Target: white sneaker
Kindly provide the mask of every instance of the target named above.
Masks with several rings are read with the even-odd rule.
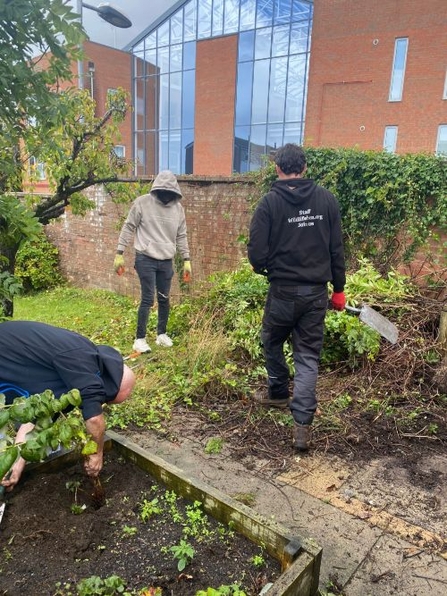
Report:
[[[150,352],[152,350],[151,349],[147,342],[145,338],[135,339],[133,346],[133,350],[140,353]]]
[[[157,345],[167,347],[172,347],[173,343],[169,336],[166,334],[161,334],[157,336],[156,343]]]

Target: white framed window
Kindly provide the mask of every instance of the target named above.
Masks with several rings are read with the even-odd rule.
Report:
[[[436,147],[436,151],[437,155],[443,155],[447,156],[447,124],[443,124],[438,127],[438,131]]]
[[[39,161],[33,155],[29,159],[29,175],[35,179],[39,181],[46,179],[45,164],[43,162]]]
[[[124,159],[125,157],[125,149],[126,149],[124,145],[115,145],[113,150],[117,158]]]
[[[395,45],[393,63],[390,87],[389,96],[389,101],[401,101],[402,99],[406,65],[408,46],[408,38],[397,38],[395,41]]]
[[[397,138],[398,132],[398,127],[394,125],[390,126],[386,126],[385,129],[384,134],[383,149],[391,153],[396,153]]]
[[[442,98],[447,100],[447,70],[446,68],[446,72],[444,84],[443,96]]]

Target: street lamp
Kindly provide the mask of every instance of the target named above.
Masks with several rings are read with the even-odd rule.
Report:
[[[82,2],[82,0],[77,0],[77,11],[80,16],[81,23],[82,25],[82,9],[85,8],[95,11],[105,21],[118,28],[128,28],[132,26],[132,22],[122,13],[108,3],[103,3],[97,6],[95,6]],[[84,67],[83,60],[78,60],[78,88],[83,90],[84,84]]]

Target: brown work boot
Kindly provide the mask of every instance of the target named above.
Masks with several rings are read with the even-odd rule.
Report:
[[[293,442],[292,444],[294,449],[300,451],[306,451],[309,449],[311,429],[310,425],[305,425],[295,422],[293,430]]]
[[[253,398],[256,403],[264,407],[273,407],[285,409],[289,406],[289,398],[278,398],[270,397],[269,393],[267,388],[259,388],[254,394]]]

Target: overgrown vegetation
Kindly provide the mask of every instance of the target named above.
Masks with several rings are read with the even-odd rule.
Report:
[[[263,433],[284,437],[284,449],[289,448],[288,434],[292,421],[289,413],[267,411],[256,408],[250,397],[255,388],[266,382],[259,331],[267,286],[264,278],[253,273],[248,263],[243,262],[238,270],[214,275],[202,294],[194,298],[187,296],[173,307],[168,330],[174,340],[173,357],[167,358],[167,351],[154,345],[151,353],[127,361],[137,373],[138,381],[132,400],[107,409],[108,425],[119,429],[129,427],[149,428],[165,433],[176,433],[171,424],[173,411],[179,407],[185,420],[188,415],[199,416],[205,453],[218,455],[221,444],[231,450],[235,440],[239,441],[238,453],[256,451],[256,442]],[[442,440],[443,423],[438,414],[447,401],[433,380],[442,355],[436,340],[442,301],[425,296],[407,277],[393,270],[381,276],[368,260],[361,260],[356,272],[349,275],[346,292],[352,305],[368,304],[393,321],[400,330],[400,341],[394,347],[357,318],[344,312],[328,311],[319,385],[320,415],[315,422],[316,442],[330,439],[332,444],[373,431],[375,424],[385,424],[401,437],[427,437],[431,440]],[[99,343],[109,343],[125,354],[130,353],[137,305],[130,300],[106,292],[77,290],[66,287],[35,296],[22,297],[17,301],[18,318],[38,319],[80,331]],[[273,463],[282,456],[276,437],[269,448]],[[157,312],[151,312],[147,335],[155,334]],[[288,346],[287,356],[292,376],[292,354]]]
[[[40,291],[50,289],[63,283],[63,278],[59,271],[59,250],[48,239],[43,231],[33,240],[24,241],[17,254],[15,270],[15,275],[22,283],[25,292]]]

